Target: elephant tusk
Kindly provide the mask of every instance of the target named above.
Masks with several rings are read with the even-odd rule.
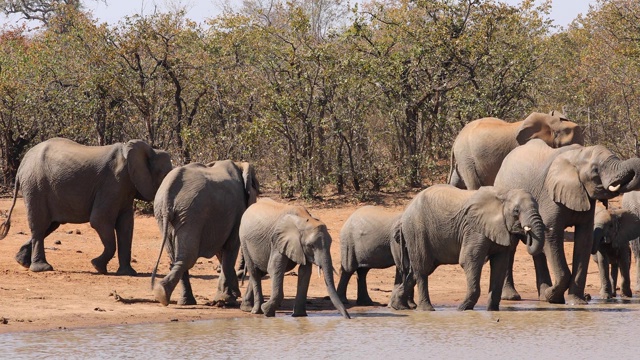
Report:
[[[524,230],[526,234],[527,233],[530,231],[531,231],[531,227],[529,226],[524,226]]]
[[[608,188],[609,191],[612,192],[616,192],[621,188],[621,184],[619,184],[616,186],[610,185]]]
[[[317,272],[319,279],[321,276],[322,270],[320,266],[318,264],[317,267]]]

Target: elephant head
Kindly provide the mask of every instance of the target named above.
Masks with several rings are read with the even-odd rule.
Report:
[[[545,187],[554,201],[558,202],[575,211],[586,211],[591,209],[592,199],[605,200],[613,198],[619,194],[640,188],[640,158],[634,158],[622,161],[602,145],[587,147],[576,147],[557,156],[550,165],[545,181]]]
[[[247,202],[246,206],[249,206],[257,201],[257,198],[260,193],[260,188],[259,183],[255,175],[255,171],[253,167],[250,163],[246,162],[236,162],[236,166],[238,166],[242,171],[242,175],[244,183]]]
[[[607,209],[603,206],[598,206],[594,218],[594,227],[593,234],[594,240],[593,245],[592,254],[596,252],[601,244],[611,244],[612,247],[617,248],[638,237],[640,226],[640,218],[634,213],[624,209]]]
[[[521,145],[533,139],[538,138],[542,140],[551,147],[556,148],[572,144],[578,144],[583,145],[584,141],[581,127],[577,124],[568,120],[563,114],[553,111],[549,114],[539,113],[535,112],[529,115],[522,123],[516,137],[517,142]]]
[[[333,277],[334,271],[330,251],[332,239],[328,232],[325,224],[306,213],[307,214],[288,214],[284,216],[275,227],[274,248],[298,264],[305,265],[312,263],[320,267],[324,274],[324,278],[328,293],[333,304],[336,308],[344,317],[350,318],[344,307],[337,293]]]
[[[132,140],[124,144],[123,154],[127,164],[127,168],[131,179],[137,191],[136,198],[146,201],[153,201],[156,193],[165,176],[172,170],[171,160],[169,154],[163,151],[155,150],[145,142],[141,140]]]
[[[538,204],[531,194],[524,190],[519,189],[505,190],[498,190],[492,187],[481,187],[469,200],[464,210],[468,221],[474,229],[498,244],[505,246],[510,246],[512,237],[519,240],[526,244],[528,252],[532,255],[537,255],[543,250],[545,234],[545,228],[538,210]]]

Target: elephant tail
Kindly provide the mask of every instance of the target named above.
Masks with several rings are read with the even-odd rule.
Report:
[[[456,171],[455,166],[455,157],[453,149],[453,147],[452,146],[450,153],[450,171],[447,180],[447,184],[451,184],[451,179],[452,181],[454,171]]]
[[[19,180],[16,176],[14,191],[13,200],[10,210],[8,211],[7,218],[0,226],[0,240],[4,239],[8,233],[10,228],[11,222],[11,216],[16,203],[17,196],[19,189]]]
[[[164,248],[167,242],[167,240],[169,236],[169,216],[168,214],[164,214],[162,218],[162,223],[163,241],[160,250],[159,255],[151,276],[151,288],[153,291],[154,287],[155,279],[157,271],[162,254]]]

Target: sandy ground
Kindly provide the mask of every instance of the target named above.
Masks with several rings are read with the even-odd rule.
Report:
[[[140,273],[137,277],[100,275],[91,267],[90,260],[101,253],[102,245],[95,231],[87,224],[64,224],[45,240],[47,259],[56,271],[33,273],[21,267],[13,257],[22,244],[29,239],[29,230],[26,222],[24,202],[19,198],[12,218],[12,225],[8,236],[0,242],[0,333],[157,322],[188,321],[232,317],[262,316],[245,313],[236,308],[221,308],[205,304],[214,296],[218,275],[215,270],[217,259],[200,259],[191,272],[193,290],[199,305],[191,306],[179,306],[175,304],[176,292],[173,303],[165,307],[154,300],[150,287],[150,276],[161,246],[161,236],[154,217],[141,215],[136,217],[132,255],[134,268]],[[462,301],[466,287],[464,275],[459,265],[440,266],[429,278],[431,299],[435,307],[455,306]],[[364,204],[326,203],[307,206],[312,214],[325,222],[333,238],[332,255],[335,268],[340,268],[339,232],[344,222],[353,211]],[[533,264],[524,247],[519,245],[516,257],[514,274],[517,288],[525,300],[535,301],[536,295]],[[380,270],[371,270],[368,275],[368,287],[371,298],[381,306],[386,306],[393,286],[394,268]],[[308,312],[337,312],[328,299],[323,279],[316,276],[314,272],[308,295]],[[285,278],[285,300],[277,316],[285,316],[291,313],[295,294],[296,275],[290,273]],[[382,204],[391,210],[402,209],[413,194],[401,194],[385,198]],[[596,296],[600,290],[596,264],[590,263],[586,292]],[[355,312],[370,308],[355,306],[356,275],[351,280],[347,295],[350,300],[349,311]],[[483,294],[476,308],[482,309],[486,304],[486,294],[488,286],[488,265],[483,268],[482,285]],[[168,272],[168,258],[164,252],[159,269],[160,278]],[[11,199],[1,198],[0,210],[4,211],[10,208]],[[119,262],[114,258],[109,265],[109,273],[115,273]],[[270,282],[267,278],[262,284],[267,297],[270,292]],[[567,257],[570,261],[572,243],[566,243]],[[636,274],[632,267],[632,280]],[[337,285],[339,277],[334,276]],[[503,300],[502,305],[510,303]]]

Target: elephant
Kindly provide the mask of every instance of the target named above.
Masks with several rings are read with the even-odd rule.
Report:
[[[523,121],[511,123],[492,117],[475,120],[465,125],[456,138],[451,151],[450,168],[448,183],[463,189],[477,189],[481,186],[493,185],[497,174],[503,160],[511,150],[533,139],[541,139],[548,145],[556,148],[568,145],[584,143],[581,127],[575,123],[568,120],[560,113],[553,111],[549,114],[533,112]]]
[[[267,317],[273,317],[284,297],[283,286],[284,274],[298,265],[297,291],[292,317],[307,316],[306,308],[307,294],[313,263],[323,271],[325,283],[331,301],[338,311],[346,318],[350,318],[336,291],[333,276],[333,268],[330,250],[332,239],[325,224],[311,215],[305,207],[280,203],[268,198],[262,198],[248,208],[242,217],[239,234],[249,279],[249,284],[242,301],[241,310],[255,314],[263,314]],[[263,303],[261,279],[267,274],[271,276],[272,290],[270,300]]]
[[[368,293],[366,279],[367,274],[370,269],[384,269],[399,264],[401,260],[399,239],[400,233],[400,218],[402,211],[391,211],[375,206],[364,206],[355,211],[345,222],[340,233],[341,265],[340,278],[337,289],[338,295],[343,303],[348,303],[346,292],[349,281],[354,272],[357,272],[357,305],[374,305]],[[399,285],[401,281],[400,269],[396,269],[395,285]]]
[[[117,248],[119,263],[117,274],[135,276],[136,272],[131,266],[131,255],[134,220],[134,199],[152,201],[163,179],[172,168],[171,159],[167,152],[156,150],[142,140],[136,140],[104,146],[85,146],[64,138],[52,138],[36,145],[27,152],[18,168],[12,205],[7,219],[0,230],[0,239],[5,237],[9,229],[11,214],[15,205],[17,194],[20,189],[24,198],[31,237],[20,249],[15,257],[18,263],[34,272],[50,271],[54,268],[46,261],[44,239],[62,224],[88,222],[97,232],[104,246],[102,254],[90,261],[99,274],[107,274],[107,264],[113,257]]]
[[[547,228],[544,252],[534,256],[538,295],[541,300],[553,303],[565,303],[564,293],[568,290],[566,303],[570,305],[587,304],[584,293],[590,254],[594,253],[596,245],[593,240],[593,230],[595,206],[596,199],[604,202],[619,195],[640,187],[640,159],[634,158],[622,161],[606,148],[600,145],[585,147],[577,144],[555,149],[548,146],[541,140],[535,139],[515,149],[505,158],[497,175],[494,186],[504,189],[520,188],[529,191],[537,200],[543,221]],[[574,225],[573,270],[569,269],[564,251],[564,229]],[[519,300],[520,296],[513,284],[512,266],[515,252],[515,247],[510,255],[510,264],[503,294],[503,299]],[[552,284],[547,259],[556,277]]]
[[[640,192],[633,191],[623,194],[621,204],[622,208],[630,212],[636,216],[640,217]],[[636,237],[630,241],[631,248],[635,262],[636,266],[636,280],[635,291],[640,291],[640,238]]]
[[[406,300],[409,291],[417,282],[419,298],[416,309],[423,311],[434,311],[429,295],[428,276],[441,264],[460,264],[464,270],[467,281],[467,293],[458,310],[472,310],[480,297],[480,278],[483,264],[488,260],[490,264],[490,273],[489,296],[487,311],[498,311],[501,294],[509,258],[509,249],[519,240],[525,242],[529,253],[534,255],[541,252],[545,242],[544,225],[538,210],[538,206],[532,195],[521,189],[502,190],[489,186],[474,190],[463,190],[450,185],[432,185],[418,194],[408,205],[401,218],[401,246],[409,257],[409,274],[403,274],[403,283],[394,289],[389,306],[398,310],[410,308]]]
[[[222,160],[207,164],[193,163],[173,169],[167,176],[159,188],[154,201],[154,214],[163,236],[158,262],[162,253],[162,249],[166,247],[170,259],[171,267],[170,271],[156,286],[154,282],[158,264],[157,262],[152,274],[152,288],[156,299],[163,305],[167,306],[173,291],[180,281],[182,288],[182,295],[178,301],[178,305],[195,305],[196,301],[193,295],[188,273],[199,257],[210,258],[216,255],[220,261],[221,270],[218,281],[218,289],[213,301],[234,307],[238,305],[236,298],[240,296],[238,281],[234,268],[240,246],[238,234],[242,215],[251,204],[255,203],[260,190],[253,166],[247,162],[234,162],[230,160]]]
[[[597,250],[593,257],[599,268],[601,287],[600,293],[603,299],[608,299],[616,297],[617,278],[619,269],[622,280],[620,287],[623,296],[632,297],[630,282],[630,273],[631,251],[629,241],[640,236],[640,218],[634,213],[624,209],[608,209],[598,203],[595,214],[593,235]]]

